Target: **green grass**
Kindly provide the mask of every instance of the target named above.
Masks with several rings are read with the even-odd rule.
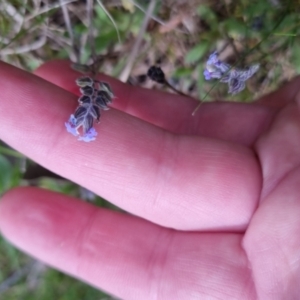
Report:
[[[226,101],[250,101],[274,89],[300,72],[300,25],[300,0],[263,0],[257,1],[239,0],[231,1],[204,1],[196,6],[187,1],[183,8],[176,4],[170,5],[175,1],[158,1],[142,38],[129,73],[130,77],[124,78],[138,85],[164,90],[166,87],[149,81],[143,82],[139,80],[147,71],[150,66],[159,63],[168,78],[175,84],[176,88],[196,98],[204,98],[207,102],[220,97]],[[113,23],[95,0],[92,17],[88,17],[87,8],[83,1],[75,1],[66,6],[71,26],[71,33],[66,25],[67,21],[60,6],[49,8],[36,6],[38,1],[2,0],[0,12],[0,58],[5,61],[28,71],[32,71],[46,61],[57,58],[70,59],[82,64],[90,64],[100,55],[104,56],[99,70],[121,79],[127,66],[131,51],[138,38],[146,14],[128,0],[111,5],[111,1],[101,1],[113,18],[119,31],[121,43]],[[41,268],[35,275],[35,284],[30,284],[30,278],[35,271],[36,263],[0,238],[0,299],[102,299],[106,296],[99,291],[61,273],[48,268]],[[0,195],[12,187],[22,185],[33,185],[57,191],[77,197],[82,197],[82,189],[73,183],[40,171],[40,176],[33,178],[26,178],[24,170],[36,165],[4,144],[0,144]],[[203,72],[208,55],[217,48],[223,59],[234,66],[243,67],[259,62],[262,68],[247,83],[247,88],[241,93],[233,97],[227,94],[227,86],[216,82],[206,82],[203,77]],[[1,283],[8,281],[23,270],[16,282],[12,281],[1,293]],[[101,206],[116,208],[97,196],[94,203]],[[139,6],[147,10],[147,1],[139,0]],[[88,28],[93,26],[93,35]]]
[[[55,299],[59,300],[80,299],[85,300],[108,299],[106,294],[98,290],[59,272],[49,268],[38,262],[31,259],[14,248],[0,237],[0,291],[1,299],[10,300],[14,300],[18,299],[29,300],[36,299],[51,300]]]

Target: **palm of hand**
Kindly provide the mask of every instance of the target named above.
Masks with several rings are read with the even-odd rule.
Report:
[[[219,103],[204,104],[193,119],[190,114],[195,106],[194,101],[166,94],[130,88],[108,78],[118,98],[112,110],[102,116],[98,139],[93,145],[80,143],[64,132],[63,123],[74,107],[75,79],[78,75],[63,62],[54,62],[44,65],[36,74],[64,88],[60,88],[6,65],[2,66],[3,86],[0,114],[3,124],[0,130],[1,139],[48,168],[98,193],[126,210],[152,222],[135,217],[107,211],[57,194],[30,188],[13,190],[5,196],[0,208],[0,227],[3,234],[19,247],[48,263],[125,299],[296,299],[299,292],[299,238],[300,222],[297,217],[300,206],[297,195],[300,178],[298,174],[300,127],[296,80],[254,105]],[[17,111],[9,111],[13,101]],[[15,126],[17,115],[22,126]],[[65,71],[57,72],[63,65]],[[20,106],[20,95],[23,99]]]

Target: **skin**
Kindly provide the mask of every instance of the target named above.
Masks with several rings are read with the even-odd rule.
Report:
[[[123,299],[298,299],[300,291],[300,238],[300,169],[300,122],[299,97],[300,78],[295,79],[275,92],[251,104],[214,102],[203,104],[195,116],[190,116],[197,103],[189,98],[127,86],[109,77],[99,74],[99,79],[110,83],[116,96],[111,109],[102,114],[96,141],[89,143],[79,142],[65,130],[64,123],[77,106],[78,90],[74,80],[80,75],[71,69],[66,61],[52,61],[39,68],[33,75],[3,63],[0,67],[1,89],[0,121],[0,139],[45,167],[89,189],[130,213],[126,214],[103,209],[64,195],[32,187],[20,187],[5,193],[0,203],[0,229],[3,236],[20,249],[54,267]]]

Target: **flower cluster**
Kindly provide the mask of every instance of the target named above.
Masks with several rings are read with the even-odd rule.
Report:
[[[75,136],[78,136],[78,140],[88,142],[95,140],[97,133],[93,125],[95,119],[99,123],[100,115],[100,109],[104,110],[108,110],[108,104],[111,103],[114,96],[112,91],[108,83],[103,82],[95,80],[89,77],[81,77],[76,80],[76,84],[80,87],[81,97],[78,99],[79,105],[69,119],[65,124],[67,131]],[[83,134],[81,136],[78,130],[81,126]]]
[[[257,72],[259,68],[259,64],[253,65],[245,69],[239,69],[231,67],[229,64],[225,63],[218,59],[218,53],[214,51],[209,57],[206,63],[206,67],[203,74],[206,80],[216,79],[220,79],[220,82],[228,83],[228,93],[232,94],[236,94],[242,91],[246,86],[245,82]]]

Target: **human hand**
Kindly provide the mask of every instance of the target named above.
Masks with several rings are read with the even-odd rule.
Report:
[[[64,123],[76,106],[78,89],[74,83],[79,74],[69,68],[69,62],[55,61],[46,64],[35,72],[42,79],[1,62],[0,75],[1,79],[0,136],[3,141],[50,170],[89,189],[136,216],[105,210],[60,194],[36,188],[18,188],[6,193],[0,204],[0,229],[3,235],[19,248],[52,266],[124,299],[298,299],[300,274],[299,268],[300,246],[300,203],[299,199],[300,177],[298,167],[300,160],[299,78],[254,104],[230,103],[204,103],[193,118],[191,114],[197,104],[194,100],[154,91],[131,87],[101,75],[100,79],[109,82],[117,98],[112,109],[102,114],[96,141],[88,144],[80,142],[65,131]]]

